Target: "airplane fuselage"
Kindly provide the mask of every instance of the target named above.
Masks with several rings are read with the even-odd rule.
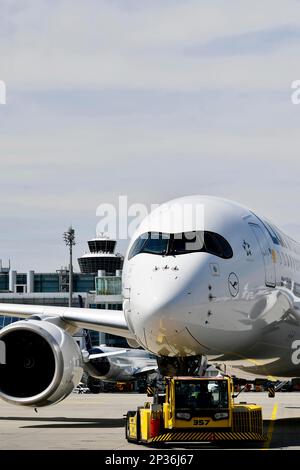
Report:
[[[249,359],[254,362],[258,373],[266,367],[278,375],[295,374],[296,365],[291,361],[294,340],[300,339],[300,317],[295,306],[300,298],[300,245],[284,234],[274,225],[240,205],[230,201],[206,196],[193,196],[174,200],[158,209],[142,222],[130,245],[125,259],[123,277],[124,312],[130,329],[138,343],[148,350],[160,356],[183,356],[204,355],[229,360]],[[203,221],[192,220],[189,227],[189,218],[165,217],[168,212],[175,215],[189,207],[203,206]],[[176,241],[179,234],[192,234],[198,236],[185,250],[184,243]],[[200,238],[203,243],[203,248],[199,243]]]

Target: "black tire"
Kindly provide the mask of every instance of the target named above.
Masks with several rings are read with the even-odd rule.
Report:
[[[96,394],[103,392],[103,384],[101,381],[90,376],[89,376],[87,380],[87,386],[90,390],[91,393]]]
[[[125,436],[127,441],[131,443],[135,443],[138,444],[140,435],[140,432],[139,427],[140,429],[139,422],[139,413],[137,409],[137,412],[133,411],[128,411],[126,416],[125,425]],[[129,418],[133,416],[136,412],[138,416],[137,421],[137,438],[134,438],[130,437],[129,432]]]

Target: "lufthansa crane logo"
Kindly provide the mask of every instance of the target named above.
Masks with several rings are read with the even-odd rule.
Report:
[[[237,275],[233,272],[229,275],[228,279],[228,283],[229,291],[232,297],[236,297],[239,291],[239,281]]]

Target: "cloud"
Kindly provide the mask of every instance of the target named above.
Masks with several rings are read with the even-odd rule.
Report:
[[[238,200],[266,215],[278,224],[293,225],[299,199],[297,177],[300,167],[298,152],[300,108],[290,103],[291,82],[298,78],[299,22],[300,5],[298,1],[235,2],[222,0],[211,3],[193,0],[115,1],[41,0],[38,4],[32,0],[2,0],[0,19],[0,76],[7,84],[7,106],[0,106],[0,257],[8,258],[17,253],[14,262],[18,268],[53,269],[61,265],[64,252],[60,234],[72,222],[78,232],[78,253],[86,240],[94,232],[97,221],[96,208],[102,202],[117,203],[119,194],[128,194],[130,202],[155,203],[190,193],[214,194]]]
[[[216,1],[213,5],[203,1],[171,2],[141,2],[142,6],[132,1],[130,9],[122,7],[120,2],[102,1],[91,1],[83,2],[66,0],[54,2],[40,1],[38,9],[35,1],[15,2],[4,1],[1,24],[3,28],[0,52],[2,59],[2,69],[7,82],[28,89],[60,89],[113,88],[181,90],[190,91],[200,90],[204,86],[215,88],[244,86],[248,87],[281,89],[285,81],[290,79],[289,74],[291,67],[297,72],[297,50],[299,41],[297,16],[300,12],[300,5],[297,1],[279,2],[266,1],[263,8],[258,0],[251,2],[251,15],[247,14],[247,4],[238,5],[234,2]],[[188,54],[187,50],[197,47],[208,52],[202,56]],[[266,61],[264,56],[270,52],[266,46],[272,42],[272,52]],[[253,57],[245,56],[245,51],[250,45]],[[219,52],[217,58],[213,51],[217,48]]]
[[[202,56],[211,57],[234,56],[240,56],[257,54],[262,55],[284,48],[289,48],[292,43],[296,44],[300,42],[300,28],[284,27],[279,27],[278,29],[274,28],[260,31],[255,31],[238,34],[234,34],[217,38],[199,46],[196,45],[189,48],[184,49],[184,53]]]

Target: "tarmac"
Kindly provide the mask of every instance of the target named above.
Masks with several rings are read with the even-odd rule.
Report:
[[[134,409],[149,400],[146,395],[133,393],[79,394],[73,394],[58,405],[43,408],[39,408],[36,413],[32,408],[11,405],[0,400],[0,450],[44,450],[48,449],[65,450],[135,450],[149,449],[149,447],[127,443],[125,438],[124,423],[123,415],[129,410]],[[258,444],[242,444],[238,447],[237,443],[226,444],[228,448],[251,449],[260,448],[264,450],[271,449],[300,449],[300,393],[277,393],[275,398],[269,398],[266,392],[250,392],[240,394],[236,402],[260,403],[263,407],[264,431],[270,433],[270,439],[262,445]],[[161,446],[161,449],[206,448],[217,448],[216,444],[173,445]]]

